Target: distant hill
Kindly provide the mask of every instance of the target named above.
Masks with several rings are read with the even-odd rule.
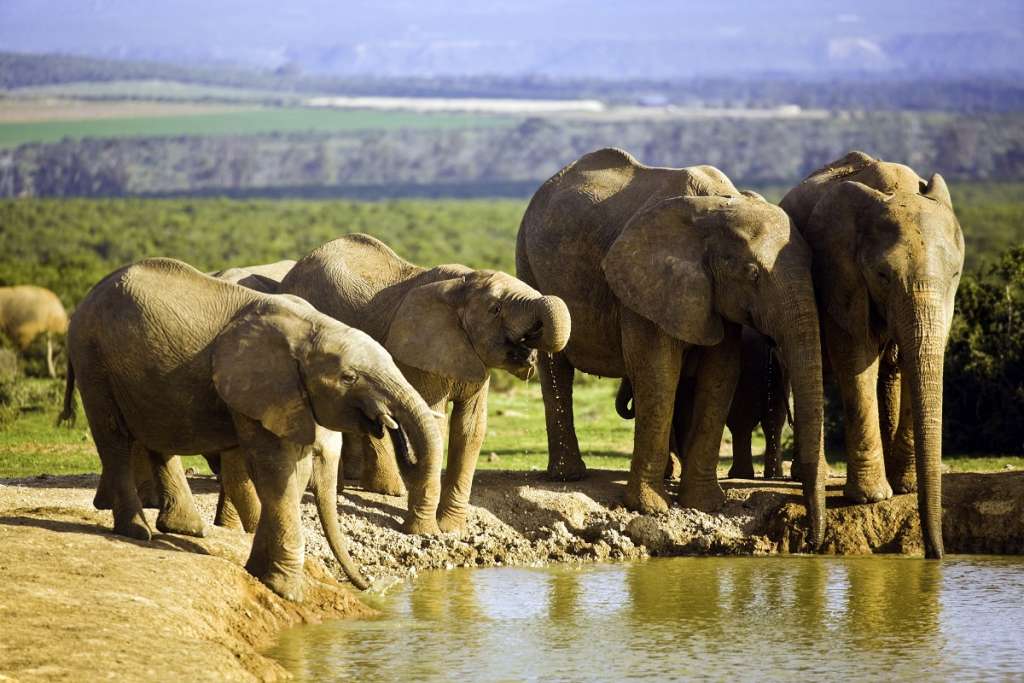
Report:
[[[1024,4],[1016,0],[900,0],[860,0],[855,4],[799,0],[688,2],[673,0],[639,0],[627,3],[530,0],[500,3],[467,3],[460,0],[438,0],[416,3],[405,0],[377,0],[371,3],[334,3],[323,0],[177,0],[157,3],[132,0],[5,0],[0,5],[0,46],[21,52],[63,52],[113,58],[208,65],[215,63],[334,76],[385,77],[541,76],[546,78],[669,79],[778,74],[804,77],[871,73],[950,78],[984,74],[1020,73],[1024,64]]]

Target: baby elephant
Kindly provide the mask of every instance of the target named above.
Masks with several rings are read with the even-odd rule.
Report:
[[[764,478],[782,478],[782,459],[781,436],[787,420],[791,422],[788,403],[790,390],[787,372],[771,340],[752,328],[744,327],[742,331],[742,343],[739,378],[732,399],[726,423],[733,438],[733,463],[727,475],[732,478],[754,478],[751,444],[752,431],[760,424],[765,435]],[[670,437],[670,452],[681,458],[676,436],[685,434],[688,415],[695,383],[684,369],[677,392],[673,427]],[[616,398],[616,412],[625,419],[634,419],[632,388],[627,378],[621,381]]]
[[[533,373],[533,359],[537,351],[556,352],[565,347],[571,329],[566,303],[554,296],[546,296],[505,273],[472,269],[457,264],[426,269],[404,260],[385,244],[368,235],[352,234],[324,244],[299,261],[281,282],[281,291],[301,296],[325,314],[365,331],[391,351],[405,376],[438,415],[441,429],[448,432],[448,458],[436,527],[445,532],[460,531],[466,523],[472,481],[485,430],[490,369],[503,369],[524,380]],[[379,440],[345,440],[345,461],[354,447],[363,452],[363,483],[371,490],[398,493],[402,481],[384,465],[395,460]],[[454,404],[450,418],[445,414],[448,403]]]
[[[148,541],[151,535],[132,477],[132,448],[148,452],[162,504],[156,525],[161,531],[201,535],[203,527],[176,454],[214,453],[237,449],[252,477],[262,509],[246,568],[278,594],[289,599],[301,600],[304,547],[298,506],[313,466],[309,446],[314,443],[318,423],[331,430],[390,436],[403,449],[407,441],[426,464],[440,461],[441,440],[435,417],[398,370],[388,353],[367,335],[323,315],[296,298],[263,294],[211,278],[183,263],[169,259],[148,259],[113,272],[92,289],[72,317],[69,333],[69,367],[63,419],[74,416],[73,390],[77,380],[112,500],[115,533]],[[413,517],[427,509],[432,522],[438,499],[437,471],[420,466],[410,468],[420,507],[411,509]]]

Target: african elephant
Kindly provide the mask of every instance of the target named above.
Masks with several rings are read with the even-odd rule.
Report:
[[[787,373],[771,340],[750,327],[742,328],[742,343],[739,375],[725,424],[732,434],[733,462],[728,474],[730,478],[755,478],[751,445],[753,431],[760,423],[765,437],[764,478],[769,479],[782,477],[782,459],[781,436],[789,414],[788,400],[789,388]],[[616,396],[616,409],[621,418],[632,420],[635,416],[632,389],[628,379],[623,378]],[[680,383],[689,385],[682,391],[677,390],[677,405],[681,400],[685,405],[676,407],[676,411],[687,410],[692,399],[693,382],[684,368]],[[674,424],[670,439],[670,452],[680,455],[673,435],[678,432],[685,432],[687,428]]]
[[[814,251],[814,277],[822,311],[823,339],[844,406],[847,459],[846,497],[859,502],[873,502],[916,489],[927,557],[938,558],[943,554],[941,507],[942,380],[944,352],[954,310],[954,300],[964,260],[964,239],[943,177],[934,173],[927,182],[905,165],[881,161],[861,152],[854,152],[812,173],[785,196],[781,203]],[[897,426],[882,439],[877,396],[880,354],[888,342],[899,381],[890,375],[887,415]]]
[[[55,293],[45,288],[28,285],[10,287],[0,287],[0,330],[24,353],[39,334],[45,334],[47,349],[46,358],[48,375],[55,378],[51,333],[64,334],[68,326],[68,318],[62,303]]]
[[[449,430],[448,458],[438,519],[440,530],[455,531],[464,527],[475,466],[486,430],[487,402],[490,368],[501,368],[524,380],[533,373],[533,350],[559,351],[569,338],[570,320],[564,303],[556,297],[544,296],[505,273],[449,264],[425,270],[404,260],[385,244],[368,235],[352,234],[327,243],[300,260],[282,282],[281,291],[304,297],[322,312],[366,332],[385,346],[393,355],[408,380],[439,415],[443,430]],[[372,489],[400,485],[395,476],[381,468],[380,443],[363,440],[364,482]],[[454,403],[450,421],[445,415],[448,402]]]
[[[633,454],[625,501],[628,507],[645,512],[665,511],[669,504],[663,481],[675,396],[685,356],[697,355],[692,427],[681,441],[687,454],[678,499],[684,507],[715,511],[726,498],[715,477],[719,446],[739,370],[741,324],[749,325],[774,339],[791,370],[805,494],[815,545],[824,533],[823,396],[819,326],[811,275],[811,251],[784,212],[756,195],[741,193],[721,171],[709,165],[675,169],[644,166],[623,150],[605,149],[582,156],[544,183],[531,200],[520,227],[516,253],[518,277],[542,292],[562,297],[569,309],[575,330],[564,350],[539,359],[549,444],[549,475],[560,480],[579,478],[585,473],[572,418],[572,383],[575,369],[607,377],[629,377],[636,395],[636,422]]]
[[[92,289],[73,316],[69,332],[69,367],[63,418],[73,418],[75,378],[113,498],[114,531],[122,535],[147,540],[152,536],[137,495],[129,456],[135,447],[148,452],[162,503],[156,526],[160,531],[200,535],[205,532],[176,454],[241,450],[262,508],[246,568],[282,597],[302,599],[303,548],[298,505],[313,467],[309,452],[318,424],[333,430],[392,435],[400,455],[407,454],[406,436],[423,463],[408,467],[416,476],[407,527],[418,531],[426,518],[432,528],[439,494],[433,463],[440,461],[441,440],[434,416],[402,375],[387,352],[365,334],[321,314],[298,298],[263,294],[211,278],[173,259],[148,259],[113,272]],[[342,546],[339,559],[345,569],[354,569]],[[363,581],[356,571],[351,580]]]
[[[287,259],[271,263],[252,266],[234,267],[208,273],[213,277],[244,286],[253,290],[272,294],[277,293],[281,282],[294,265],[296,261]]]

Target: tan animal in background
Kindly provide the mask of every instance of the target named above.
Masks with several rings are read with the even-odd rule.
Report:
[[[0,329],[23,354],[39,334],[45,334],[47,347],[47,369],[50,377],[55,377],[51,333],[65,334],[68,326],[68,317],[62,303],[55,293],[45,288],[29,285],[21,285],[10,287],[0,287]]]

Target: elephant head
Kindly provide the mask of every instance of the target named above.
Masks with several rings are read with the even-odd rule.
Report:
[[[284,439],[304,445],[314,444],[317,425],[336,431],[380,436],[389,431],[401,464],[412,465],[408,445],[416,455],[418,467],[405,469],[416,474],[410,489],[409,516],[405,524],[410,531],[436,530],[435,512],[439,495],[440,466],[443,450],[435,415],[400,372],[388,352],[366,334],[322,314],[297,297],[275,296],[272,303],[260,303],[230,324],[214,343],[213,381],[219,395],[231,409],[260,422],[265,429]]]
[[[679,196],[653,201],[633,215],[609,250],[603,262],[604,273],[615,295],[627,306],[651,320],[676,339],[696,345],[715,345],[724,338],[723,320],[748,325],[775,340],[791,376],[805,496],[812,527],[812,541],[819,544],[824,532],[824,489],[826,470],[824,463],[822,371],[819,326],[811,268],[811,250],[783,210],[755,195],[735,196]]]
[[[559,297],[542,295],[521,281],[502,272],[466,270],[453,277],[413,287],[404,297],[389,328],[385,345],[399,361],[422,370],[454,378],[460,381],[483,382],[490,368],[503,369],[524,380],[532,376],[535,351],[558,352],[567,344],[570,328],[568,308]]]
[[[807,224],[808,237],[815,246],[815,263],[829,271],[820,273],[822,308],[852,337],[873,345],[888,335],[900,346],[900,367],[911,389],[919,509],[927,557],[941,557],[943,550],[941,530],[941,453],[943,357],[954,310],[954,300],[964,260],[964,239],[943,177],[934,174],[928,182],[921,181],[916,192],[901,189],[889,195],[853,180],[836,184],[817,202]]]

